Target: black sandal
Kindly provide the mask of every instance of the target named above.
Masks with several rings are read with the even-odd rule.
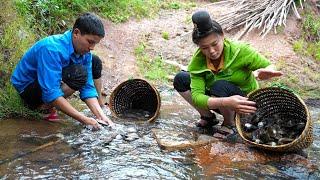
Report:
[[[217,132],[226,136],[232,135],[236,133],[237,133],[237,128],[236,130],[235,126],[225,125],[220,126],[222,127],[217,128]],[[228,129],[223,129],[226,128]]]
[[[213,131],[215,132],[214,134],[218,133],[219,135],[220,133],[220,135],[216,136],[219,137],[221,139],[234,139],[234,138],[236,139],[238,132],[237,134],[237,130],[235,126],[226,125],[222,125],[218,127],[215,127]],[[222,135],[224,137],[220,137],[221,134]]]
[[[220,122],[219,121],[216,117],[214,113],[212,117],[207,117],[201,116],[201,118],[199,119],[206,121],[205,125],[202,125],[202,124],[198,122],[196,123],[196,127],[201,128],[211,128],[211,127],[216,125]]]

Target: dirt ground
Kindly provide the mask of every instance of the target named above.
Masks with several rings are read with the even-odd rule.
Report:
[[[158,16],[152,19],[146,19],[138,20],[132,19],[125,23],[119,24],[115,24],[105,20],[104,21],[106,32],[106,36],[98,46],[95,53],[101,56],[104,62],[103,80],[104,90],[107,95],[121,82],[130,78],[135,78],[142,77],[136,65],[134,50],[140,42],[144,42],[147,46],[146,52],[152,57],[159,55],[166,60],[173,61],[186,66],[190,60],[193,53],[197,47],[192,43],[191,34],[193,27],[191,20],[192,13],[200,9],[204,9],[210,12],[212,18],[218,19],[230,8],[217,4],[217,5],[207,2],[199,2],[196,7],[192,9],[170,10],[164,10],[160,12]],[[297,39],[301,33],[298,26],[298,21],[293,14],[287,20],[287,25],[281,31],[276,34],[273,31],[263,38],[259,37],[259,31],[251,32],[241,40],[251,44],[255,48],[270,59],[274,64],[281,63],[281,69],[285,74],[282,78],[286,78],[286,71],[287,72],[299,74],[299,83],[311,88],[317,88],[317,82],[314,82],[314,78],[309,76],[304,67],[307,67],[315,71],[319,68],[319,64],[308,58],[298,56],[293,50],[292,45],[293,40]],[[241,30],[235,30],[237,31],[225,33],[227,38],[235,39],[241,32]],[[169,33],[169,39],[167,40],[162,37],[163,33]],[[176,71],[171,74],[174,75]]]

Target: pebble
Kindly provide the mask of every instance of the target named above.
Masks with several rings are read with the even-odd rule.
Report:
[[[119,140],[123,138],[122,137],[119,133],[115,138],[115,139]]]
[[[127,130],[128,133],[134,133],[138,131],[133,127],[129,127]]]
[[[103,149],[100,151],[106,154],[110,153],[110,150],[106,149]]]
[[[139,138],[139,136],[135,133],[131,133],[129,134],[128,134],[126,139],[124,140],[131,141],[132,141]]]

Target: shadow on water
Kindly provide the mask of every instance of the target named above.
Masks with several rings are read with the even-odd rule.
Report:
[[[320,148],[320,140],[318,136],[320,132],[319,120],[320,106],[309,106],[315,125],[315,139],[313,145],[306,151],[308,155],[308,161],[299,156],[301,164],[286,162],[298,156],[290,156],[286,159],[279,158],[267,159],[265,157],[258,159],[254,149],[249,149],[244,145],[232,145],[221,142],[206,146],[182,151],[167,151],[160,149],[150,130],[154,128],[171,131],[187,131],[198,117],[195,111],[180,98],[176,92],[164,88],[161,92],[162,103],[160,116],[152,123],[137,121],[125,122],[118,119],[113,119],[118,125],[112,130],[107,127],[100,131],[93,132],[88,129],[84,128],[74,121],[67,118],[60,123],[52,123],[41,121],[15,120],[0,120],[0,178],[9,179],[44,178],[55,179],[59,178],[102,179],[169,179],[240,178],[244,179],[261,177],[268,179],[286,179],[291,178],[308,179],[317,179],[319,172],[313,168],[319,166]],[[239,156],[235,156],[232,148],[244,152]],[[237,161],[234,157],[241,157]],[[87,113],[88,109],[82,112]],[[110,115],[109,111],[105,112]]]

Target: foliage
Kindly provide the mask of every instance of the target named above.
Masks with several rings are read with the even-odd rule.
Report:
[[[167,32],[162,32],[162,38],[166,40],[169,40],[169,33]]]
[[[146,44],[142,43],[135,48],[135,54],[137,59],[137,63],[141,73],[143,74],[145,78],[159,82],[168,82],[169,78],[168,80],[169,75],[173,72],[177,72],[177,68],[171,65],[163,63],[163,59],[161,56],[157,56],[153,58],[150,57],[146,52],[146,48],[147,48]]]
[[[9,85],[4,89],[0,89],[0,119],[7,118],[19,118],[34,119],[38,119],[40,118],[40,114],[38,112],[30,110],[24,106],[19,95],[13,86]]]
[[[302,30],[303,30],[302,36],[299,40],[295,41],[293,47],[294,51],[298,53],[306,56],[313,57],[315,60],[320,61],[320,20],[319,15],[318,15],[312,11],[310,7],[307,6],[306,9],[303,14],[302,26]]]
[[[40,37],[52,34],[62,33],[64,31],[71,28],[76,17],[85,12],[94,12],[103,17],[109,19],[114,22],[118,23],[127,21],[130,17],[134,17],[138,19],[145,17],[152,17],[156,15],[161,8],[166,9],[178,9],[195,7],[195,2],[182,1],[184,2],[169,0],[147,0],[149,1],[141,0],[15,0],[16,7],[19,14],[26,18],[27,23],[35,32]]]
[[[301,37],[293,43],[293,50],[297,53],[305,57],[300,58],[306,58],[318,61],[314,64],[318,64],[320,61],[320,19],[318,14],[314,12],[314,7],[310,7],[310,3],[305,3],[305,8],[302,14],[301,28],[302,30]],[[296,66],[294,70],[286,70],[286,78],[281,78],[276,81],[283,84],[288,86],[293,89],[300,94],[305,97],[312,98],[319,98],[320,92],[318,85],[320,81],[320,75],[318,72],[317,68],[308,66],[304,67],[300,66]],[[279,60],[278,63],[278,67],[284,68],[288,69],[287,64],[281,63],[283,65],[279,65]]]
[[[278,78],[273,78],[272,80],[268,81],[260,81],[260,83],[261,87],[265,87],[277,85],[277,86],[286,87],[291,90],[298,94],[304,98],[319,98],[320,94],[320,89],[319,91],[318,85],[320,81],[320,74],[315,70],[308,67],[303,67],[297,66],[293,64],[288,64],[288,62],[284,59],[279,59],[275,65],[277,69],[285,73],[284,75]]]
[[[37,113],[29,110],[23,106],[18,94],[15,89],[11,85],[9,80],[13,69],[20,58],[24,52],[30,45],[33,41],[34,37],[28,30],[25,26],[25,22],[21,17],[17,16],[14,10],[13,5],[11,1],[5,1],[0,8],[0,23],[1,21],[0,28],[0,77],[1,75],[0,82],[1,83],[0,90],[0,119],[6,117],[37,117]]]
[[[314,42],[319,42],[320,40],[320,20],[318,16],[310,11],[306,11],[304,14],[303,24],[304,36],[306,40]]]
[[[189,9],[196,6],[196,4],[192,1],[185,1],[169,0],[165,0],[160,4],[161,8],[166,9],[172,9],[176,10],[181,9]]]
[[[131,17],[135,17],[139,19],[143,17],[150,17],[156,14],[159,10],[161,1],[155,0],[143,1],[145,0],[75,0],[17,0],[15,1],[18,12],[25,18],[32,29],[41,37],[47,35],[61,33],[67,29],[72,27],[74,21],[77,16],[85,12],[94,12],[100,15],[109,19],[114,22],[123,22],[127,20]]]

